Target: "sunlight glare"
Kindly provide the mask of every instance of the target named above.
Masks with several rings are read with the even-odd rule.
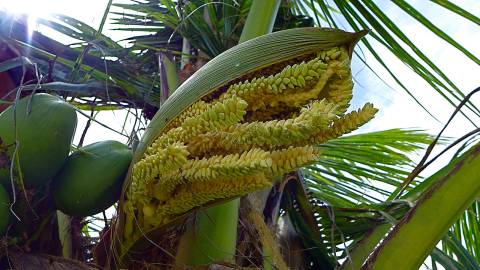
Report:
[[[6,11],[15,15],[19,15],[24,14],[35,18],[48,16],[52,11],[55,6],[55,1],[48,1],[26,0],[0,0],[0,9],[6,10]]]
[[[42,17],[46,17],[50,15],[52,11],[52,3],[47,3],[51,1],[22,0],[0,0],[0,9],[5,11],[11,15],[16,16],[22,16],[27,15],[28,34],[30,38],[36,26],[36,22],[37,18]]]

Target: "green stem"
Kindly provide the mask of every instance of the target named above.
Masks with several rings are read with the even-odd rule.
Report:
[[[59,211],[57,211],[58,230],[59,236],[60,241],[62,246],[62,254],[64,258],[71,258],[73,257],[73,253],[71,231],[70,221],[71,221],[70,217],[66,215]]]
[[[263,269],[266,270],[273,270],[275,269],[274,266],[271,255],[272,254],[268,252],[270,251],[264,247],[262,249],[262,254],[264,259],[263,260]]]
[[[361,269],[418,269],[437,243],[445,234],[450,227],[457,219],[473,202],[480,191],[480,145],[476,145],[470,153],[437,182],[426,190],[415,205],[390,232],[380,246],[375,249]]]
[[[281,1],[279,0],[254,0],[252,4],[240,38],[239,43],[241,43],[253,38],[269,33],[273,30],[273,27],[275,20]]]
[[[221,262],[234,263],[234,259],[236,243],[236,232],[238,216],[239,200],[235,199],[226,203],[214,206],[198,212],[195,221],[189,227],[180,242],[177,255],[177,263],[182,262],[188,265],[207,265],[213,262]]]
[[[176,261],[178,265],[203,265],[221,261],[226,262],[234,262],[236,241],[238,213],[240,203],[240,199],[236,199],[226,203],[212,207],[198,213],[195,224],[189,227],[186,232],[182,237],[177,253]],[[281,0],[254,0],[250,9],[239,43],[271,32],[273,27]]]

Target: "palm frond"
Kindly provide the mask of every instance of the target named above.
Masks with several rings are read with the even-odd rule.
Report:
[[[393,129],[389,130],[341,137],[319,146],[323,153],[316,164],[303,170],[308,189],[312,191],[313,195],[320,200],[336,206],[350,207],[360,203],[378,203],[383,201],[390,193],[409,173],[414,166],[410,156],[431,141],[432,137],[418,130]]]
[[[113,24],[118,26],[117,30],[123,30],[157,32],[151,35],[141,35],[130,38],[129,41],[139,47],[157,50],[164,50],[181,51],[181,38],[185,37],[195,49],[200,49],[208,58],[212,58],[229,48],[238,43],[242,28],[251,4],[251,0],[235,1],[231,0],[215,1],[190,1],[184,5],[179,5],[177,1],[165,1],[161,2],[150,0],[145,0],[130,4],[113,4],[124,9],[123,13],[117,12],[118,17],[114,19]],[[285,2],[280,8],[274,26],[274,31],[292,28],[313,26],[313,19],[306,14],[291,14],[291,3]]]
[[[474,202],[462,215],[450,229],[444,237],[430,255],[434,268],[438,263],[447,269],[477,269],[478,263],[478,239],[479,207],[478,202]],[[412,188],[399,202],[407,202],[409,205],[418,202],[418,194],[423,194],[426,190],[430,190],[439,182],[450,176],[452,172],[456,172],[455,168],[461,166],[466,157],[473,154],[478,150],[478,146],[473,148],[467,148],[476,140],[473,140],[460,148],[462,149],[455,155],[451,162],[441,169],[436,173],[424,180],[418,185]],[[368,252],[360,251],[355,258],[354,264],[357,265],[367,258]],[[397,224],[397,222],[406,212],[396,212],[394,217],[389,219],[391,224]],[[371,232],[375,228],[381,228],[376,225],[371,227]],[[351,244],[348,249],[355,248],[355,244]],[[362,236],[355,241],[363,240]],[[384,235],[388,230],[383,230]],[[367,207],[373,207],[370,203]],[[388,215],[393,211],[387,211]],[[392,203],[387,201],[386,204]],[[373,249],[373,245],[369,246]]]
[[[475,264],[480,267],[480,204],[477,200],[467,209],[456,223],[450,229],[447,239],[442,240],[442,246],[444,251],[451,256],[454,255],[459,259],[468,257],[469,264]],[[464,253],[469,254],[461,257],[456,253],[461,250]]]
[[[218,2],[190,1],[180,4],[176,1],[165,1],[161,2],[151,0],[139,1],[134,4],[113,4],[126,10],[126,14],[117,14],[122,17],[114,19],[113,24],[130,27],[130,30],[136,30],[137,26],[141,25],[151,30],[156,29],[156,43],[152,43],[148,36],[141,36],[130,39],[140,46],[146,44],[159,48],[181,51],[181,43],[180,48],[171,42],[180,37],[185,37],[196,48],[201,49],[210,59],[237,43],[241,29],[241,24],[244,20],[248,12],[244,5],[249,5],[251,1],[233,1],[229,0]],[[123,29],[122,26],[117,29]],[[136,15],[139,13],[143,15]]]
[[[441,6],[447,10],[451,12],[455,13],[465,18],[478,25],[480,25],[480,18],[472,14],[463,8],[459,6],[458,6],[451,2],[447,0],[432,0],[432,2]]]
[[[314,269],[327,266],[331,269],[336,265],[338,260],[344,259],[348,254],[348,250],[368,232],[380,224],[394,223],[408,211],[409,205],[403,202],[383,202],[381,198],[389,194],[388,190],[394,188],[409,172],[413,166],[411,155],[431,141],[432,137],[418,130],[410,130],[395,129],[383,131],[347,136],[336,139],[319,146],[322,150],[322,154],[316,164],[302,170],[300,180],[288,183],[282,198],[282,207],[291,222],[302,242]]]
[[[75,40],[74,44],[69,46],[61,43],[38,32],[34,32],[29,37],[26,25],[23,19],[10,18],[2,15],[2,26],[0,30],[0,39],[30,62],[35,63],[39,73],[43,76],[39,82],[32,83],[48,86],[58,86],[62,83],[79,84],[78,86],[70,85],[64,85],[68,95],[76,97],[89,97],[93,95],[106,102],[121,103],[130,107],[142,108],[146,106],[158,107],[159,99],[158,66],[145,60],[145,55],[141,53],[134,53],[104,35],[97,35],[95,29],[73,18],[61,15],[55,15],[56,21],[43,19],[39,19],[39,23],[48,27]],[[78,60],[86,46],[91,46],[88,54],[84,55],[80,64]],[[76,80],[72,81],[71,73],[76,69],[80,72]],[[61,92],[58,88],[53,90]]]
[[[366,204],[344,207],[324,203],[315,198],[313,192],[309,190],[305,191],[300,179],[296,181],[290,181],[285,188],[281,206],[285,214],[284,219],[288,219],[292,225],[301,241],[307,255],[306,259],[313,269],[332,269],[339,264],[338,262],[345,259],[350,256],[349,252],[365,235],[378,226],[389,223],[394,223],[404,215],[410,209],[409,205],[403,202],[395,202]]]

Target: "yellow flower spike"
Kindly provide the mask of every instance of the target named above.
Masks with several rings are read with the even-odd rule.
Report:
[[[169,145],[163,149],[145,156],[145,157],[134,165],[133,172],[134,176],[142,177],[144,182],[157,177],[160,173],[164,173],[175,169],[181,166],[187,161],[187,157],[189,153],[186,146],[182,143],[174,143]]]
[[[311,103],[308,107],[302,109],[299,116],[293,119],[281,120],[274,120],[266,122],[257,122],[238,124],[229,127],[221,132],[211,132],[194,137],[187,145],[189,152],[194,156],[201,156],[216,153],[234,153],[246,151],[252,148],[260,148],[264,150],[270,150],[307,140],[315,133],[327,128],[336,116],[336,105],[328,102],[324,100]]]
[[[155,197],[160,200],[164,200],[165,194],[171,193],[178,185],[192,183],[198,181],[213,181],[219,178],[244,176],[260,172],[261,171],[266,171],[272,162],[269,156],[269,153],[259,149],[252,149],[241,154],[235,154],[224,156],[215,156],[208,158],[190,160],[176,172],[170,175],[166,175],[160,179],[155,188],[157,194]]]
[[[190,210],[193,208],[215,200],[240,196],[247,194],[255,190],[271,186],[272,182],[266,178],[262,173],[254,175],[237,178],[224,178],[206,182],[196,182],[183,185],[178,188],[174,197],[163,205],[160,205],[157,210],[157,215],[178,215]]]
[[[185,142],[194,136],[201,134],[207,131],[216,130],[220,129],[241,121],[245,113],[245,109],[247,106],[246,102],[236,97],[231,98],[214,104],[209,104],[205,110],[205,111],[196,116],[186,118],[180,127],[173,128],[164,134],[157,138],[147,150],[146,154],[152,154],[169,145],[176,142]],[[219,118],[218,114],[223,115]]]
[[[150,154],[166,146],[175,142],[185,142],[194,136],[208,131],[217,130],[238,122],[242,120],[246,112],[245,110],[248,104],[238,97],[233,97],[220,102],[216,102],[212,104],[208,104],[204,111],[197,115],[185,118],[180,127],[173,128],[157,138],[147,150],[146,153]]]
[[[349,67],[348,59],[344,59],[346,63],[338,65],[336,73],[332,76],[329,82],[325,87],[325,88],[319,96],[319,98],[324,98],[338,105],[340,114],[344,114],[349,106],[349,103],[353,95],[352,88],[353,90],[353,83]]]
[[[324,130],[319,132],[310,138],[309,141],[297,144],[298,145],[312,144],[316,144],[323,143],[329,140],[339,137],[344,134],[350,133],[369,121],[374,117],[378,109],[374,108],[372,103],[367,103],[362,108],[357,111],[353,111],[338,119],[333,122],[332,126],[328,130]]]
[[[167,128],[165,129],[168,130],[181,126],[184,121],[189,118],[197,116],[203,113],[207,110],[209,106],[208,107],[209,104],[201,100],[194,103],[194,104],[189,107],[173,120],[169,124]]]
[[[314,58],[308,62],[303,62],[292,66],[288,65],[279,73],[265,77],[261,77],[255,78],[250,81],[247,80],[233,85],[220,97],[220,100],[234,96],[239,96],[250,104],[249,110],[256,110],[264,106],[262,104],[258,99],[266,95],[274,95],[283,93],[287,89],[297,92],[308,90],[316,84],[315,80],[326,70],[327,64],[323,62],[318,58]],[[308,79],[304,77],[308,75]]]
[[[273,176],[278,176],[304,166],[308,165],[312,163],[319,157],[320,151],[316,149],[312,146],[304,146],[302,147],[291,147],[287,149],[272,152],[271,155],[272,162],[273,162],[270,173]]]
[[[151,192],[149,185],[161,176],[177,169],[187,162],[187,157],[189,154],[185,145],[178,143],[174,143],[165,148],[147,155],[141,160],[134,165],[132,172],[133,178],[131,186],[129,190],[129,199],[133,202],[140,202],[145,203],[149,199],[144,198],[146,194],[150,194]]]
[[[185,135],[185,131],[182,127],[178,127],[176,128],[170,129],[170,130],[156,139],[147,149],[146,154],[149,155],[153,154],[167,146],[176,142],[180,142],[184,139]]]
[[[203,113],[197,116],[185,119],[181,127],[185,130],[185,135],[190,137],[193,135],[200,134],[207,131],[217,130],[242,120],[244,115],[245,115],[248,104],[239,97],[233,96],[233,97],[226,99],[221,102],[214,104]]]
[[[307,106],[302,108],[299,116],[293,119],[293,123],[307,123],[313,125],[328,125],[330,121],[334,119],[337,111],[337,104],[329,102],[325,100],[317,101],[311,103]]]
[[[332,102],[336,101],[330,95],[337,95],[334,93],[330,93],[331,87],[329,87],[333,77],[336,77],[337,70],[342,69],[345,65],[348,69],[348,64],[336,61],[329,63],[327,69],[319,75],[315,85],[308,87],[308,90],[303,90],[299,91],[299,89],[295,88],[282,94],[274,95],[266,95],[263,97],[257,97],[255,104],[259,106],[251,108],[256,111],[248,118],[249,121],[260,120],[265,120],[280,115],[282,111],[289,111],[287,110],[295,111],[295,109],[310,102],[311,100],[327,98],[327,100]],[[351,94],[351,89],[353,85],[352,83],[346,93]],[[309,70],[310,74],[306,77],[311,77],[311,75],[317,74],[314,72]],[[266,104],[262,101],[257,101],[261,98],[268,101]],[[349,97],[344,103],[347,104],[350,99]],[[274,109],[277,107],[281,109]]]

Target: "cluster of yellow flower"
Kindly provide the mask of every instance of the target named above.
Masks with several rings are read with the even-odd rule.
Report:
[[[314,146],[352,131],[370,120],[377,111],[371,104],[366,104],[362,109],[346,114],[353,88],[347,48],[335,47],[313,55],[308,59],[303,58],[302,63],[283,63],[280,69],[268,67],[255,71],[255,76],[229,85],[223,93],[218,93],[215,98],[205,98],[193,104],[172,120],[147,150],[142,159],[135,164],[132,172],[133,180],[126,194],[128,200],[123,204],[126,215],[125,237],[130,238],[133,231],[133,222],[146,230],[160,225],[194,208],[216,200],[237,197],[271,185],[274,177],[313,163],[320,153]]]

